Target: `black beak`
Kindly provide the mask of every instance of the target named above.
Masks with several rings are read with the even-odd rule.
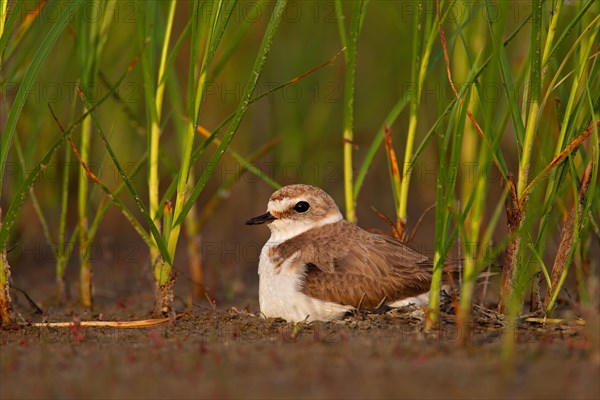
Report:
[[[247,225],[257,225],[270,222],[277,219],[269,212],[266,213],[249,219],[244,223]]]

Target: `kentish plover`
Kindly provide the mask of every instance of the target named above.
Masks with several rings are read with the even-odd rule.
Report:
[[[261,252],[258,270],[260,311],[264,317],[279,317],[291,322],[338,319],[354,307],[374,308],[384,304],[395,308],[412,303],[418,305],[426,304],[432,276],[432,263],[430,259],[391,237],[368,232],[345,220],[335,202],[324,190],[308,185],[290,185],[282,188],[273,193],[269,200],[266,213],[245,221],[248,226],[267,223],[271,231],[271,235]]]

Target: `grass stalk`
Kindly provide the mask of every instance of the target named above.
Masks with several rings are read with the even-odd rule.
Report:
[[[363,0],[354,0],[347,44],[347,50],[345,54],[346,70],[344,89],[343,112],[343,154],[344,190],[346,210],[346,219],[352,223],[356,223],[356,218],[355,203],[353,194],[354,174],[353,164],[354,138],[353,128],[354,122],[354,99],[356,72],[356,61],[358,38],[359,35],[364,4]],[[345,39],[344,36],[341,36],[342,43]]]
[[[400,235],[404,238],[406,230],[408,196],[411,173],[411,164],[413,156],[413,150],[416,136],[418,116],[418,111],[421,97],[421,93],[429,62],[433,41],[426,38],[431,38],[430,32],[432,25],[432,13],[425,13],[424,9],[428,3],[420,0],[417,5],[417,11],[414,15],[413,24],[413,40],[411,78],[412,85],[409,114],[409,120],[402,173],[401,178],[400,192],[398,194],[398,201],[397,216],[401,223]]]
[[[56,299],[59,304],[65,301],[65,277],[66,269],[70,255],[69,253],[65,251],[65,239],[67,212],[69,196],[69,188],[70,176],[69,171],[65,169],[63,173],[61,189],[61,209],[59,223],[56,268]],[[65,148],[65,165],[69,167],[71,160],[71,151],[67,148]],[[72,246],[72,242],[68,244]]]
[[[9,265],[7,259],[6,247],[4,245],[0,250],[0,324],[12,323],[14,319],[10,294],[10,285],[9,283],[11,274]],[[2,218],[2,210],[0,207],[0,231],[2,228],[3,223]]]
[[[491,149],[483,143],[483,139],[478,137],[478,133],[472,124],[468,124],[463,143],[463,165],[473,166],[466,178],[462,178],[462,204],[471,204],[471,212],[465,211],[466,215],[464,221],[459,223],[463,229],[461,242],[464,256],[460,293],[460,304],[458,312],[458,320],[461,332],[467,332],[471,318],[474,291],[481,261],[477,256],[477,248],[488,242],[479,242],[486,204],[488,188],[488,179],[485,168],[491,161]],[[465,44],[464,52],[470,61],[471,53],[485,47],[487,40],[485,29],[487,25],[481,17],[475,24],[469,45]],[[485,126],[492,127],[493,116],[490,108],[485,109],[477,82],[475,82],[471,90],[471,102],[468,106],[475,114],[478,109],[482,112]],[[492,33],[501,44],[504,24],[497,22]],[[496,71],[492,65],[487,76],[494,76]],[[468,335],[463,335],[463,345],[468,338]],[[465,65],[461,60],[457,60],[457,65]]]
[[[531,102],[528,114],[522,153],[520,159],[517,183],[517,193],[520,197],[528,183],[531,164],[531,157],[535,138],[537,131],[538,114],[540,110],[541,88],[542,79],[541,70],[542,60],[540,56],[541,52],[541,46],[542,0],[533,0],[532,23],[532,29],[530,45],[530,53],[533,56],[530,58],[529,89],[529,98]]]
[[[186,239],[186,246],[190,277],[192,284],[192,289],[190,295],[190,308],[194,299],[199,299],[204,298],[205,294],[204,289],[204,272],[202,258],[202,251],[200,229],[197,212],[196,204],[190,211],[186,217],[184,224]],[[184,116],[181,98],[182,97],[178,80],[173,70],[170,70],[168,85],[169,94],[174,110]],[[176,132],[185,133],[186,125],[189,121],[185,118],[175,118],[174,122]],[[194,170],[190,169],[190,182],[195,182]],[[170,221],[163,224],[164,227],[170,229],[172,225],[172,217]],[[172,184],[177,182],[177,175],[175,172]],[[167,238],[171,233],[163,232],[163,237]],[[196,160],[192,160],[193,165]]]
[[[79,239],[79,259],[80,263],[79,278],[79,300],[82,306],[92,309],[92,297],[91,262],[89,259],[88,244],[89,240],[88,229],[88,200],[90,196],[88,186],[88,177],[84,170],[81,170],[78,176],[77,197],[77,208]],[[78,37],[77,46],[78,56],[82,77],[82,86],[87,90],[93,81],[93,70],[94,42],[97,31],[98,21],[96,20],[90,24],[84,22],[80,20],[78,26]],[[88,166],[90,162],[91,119],[88,115],[83,121],[81,125],[79,151],[81,162]],[[94,0],[92,4],[94,7],[98,6],[98,2]]]
[[[467,115],[473,124],[476,132],[484,138],[484,134],[472,114],[468,109],[472,85],[474,81],[474,73],[478,68],[474,68],[466,78],[460,94],[455,88],[451,74],[446,37],[442,25],[440,0],[436,4],[437,23],[446,65],[448,81],[455,95],[457,102],[453,102],[454,106],[450,120],[454,130],[448,130],[442,141],[437,185],[436,196],[436,249],[435,253],[429,303],[429,312],[426,325],[428,329],[437,324],[437,311],[439,307],[442,272],[442,268],[449,246],[454,240],[448,238],[447,233],[448,226],[450,221],[444,215],[445,210],[449,207],[451,194],[455,189],[462,151],[465,146],[464,138],[465,121]],[[475,275],[474,252],[473,247],[469,245],[470,240],[464,225],[473,203],[477,198],[476,193],[471,191],[463,216],[456,212],[457,233],[465,240],[468,246],[464,246],[466,255],[464,263],[466,279],[471,281],[464,282],[462,290],[465,291],[459,311],[459,322],[464,329],[470,316],[470,312]],[[452,135],[453,139],[449,162],[447,165],[444,160],[448,151],[448,141]],[[460,113],[456,112],[456,106],[460,106]],[[475,63],[476,67],[479,61],[479,56]],[[470,185],[463,183],[463,188]],[[456,118],[452,118],[453,114]]]
[[[557,1],[551,14],[550,23],[543,51],[541,65],[543,69],[542,72],[542,83],[548,69],[547,64],[555,35],[560,14],[563,4],[563,0]],[[539,281],[534,279],[532,283],[531,293],[536,295],[540,292],[539,287]],[[530,311],[533,312],[537,310],[539,300],[532,297],[530,308]],[[540,244],[544,242],[543,237],[545,232],[543,228],[539,232],[540,240],[537,240]],[[547,272],[543,263],[538,261],[544,272],[547,276]],[[546,199],[548,199],[551,191],[547,190],[546,195]],[[542,221],[539,226],[541,227],[545,225],[544,221]],[[526,192],[530,185],[530,184],[523,190]],[[559,144],[557,144],[557,149],[561,144],[559,139]],[[567,126],[567,124],[563,124],[563,128]],[[568,111],[565,115],[569,115]]]
[[[587,75],[583,75],[586,67],[591,48],[586,43],[584,39],[589,30],[589,37],[592,42],[598,33],[594,30],[590,30],[590,26],[596,25],[599,19],[597,15],[577,38],[558,68],[539,107],[543,109],[550,94],[559,84],[555,85],[571,54],[578,48],[580,57],[576,64],[575,73],[576,77],[570,91],[563,96],[569,96],[564,111],[560,110],[565,119],[561,118],[560,131],[552,160],[534,179],[527,183],[519,194],[519,207],[525,210],[532,188],[539,184],[541,178],[549,174],[549,178],[544,199],[543,213],[538,226],[538,234],[535,245],[535,254],[542,254],[546,244],[550,214],[554,205],[559,199],[559,187],[566,176],[564,169],[566,159],[572,165],[572,158],[565,158],[574,152],[590,133],[596,129],[596,123],[592,118],[592,123],[580,134],[576,133],[579,129],[575,123],[577,116],[581,116],[583,108],[581,100],[575,100],[580,82],[587,82]],[[515,292],[520,292],[515,294],[513,311],[518,312],[521,302],[523,282],[527,281],[533,272],[531,265],[543,267],[539,262],[531,263],[523,255],[520,259],[524,261],[522,270],[516,272]],[[565,259],[572,260],[572,254],[566,257],[566,249],[571,249],[571,242],[562,240],[558,255],[562,255],[560,262],[555,261],[555,267],[563,271],[565,275],[569,268],[565,264]],[[565,223],[564,229],[572,229],[579,233],[580,225],[572,220]],[[552,287],[553,293],[561,289],[553,287],[559,283],[553,279]],[[566,139],[575,137],[565,148]],[[576,178],[577,174],[572,167],[571,176]],[[540,120],[540,116],[533,116],[529,114],[530,118],[536,117],[536,123]],[[564,40],[564,34],[558,41]],[[549,54],[545,49],[544,54]],[[531,304],[534,309],[536,304]],[[551,21],[550,31],[553,25]],[[537,291],[535,285],[533,290]],[[520,240],[517,236],[516,241]],[[589,108],[593,110],[593,106]]]
[[[541,70],[542,52],[541,48],[542,22],[542,0],[534,0],[532,7],[532,22],[530,42],[528,102],[530,101],[522,149],[520,156],[516,190],[517,202],[512,201],[508,213],[516,217],[508,223],[513,225],[509,230],[509,232],[520,232],[526,216],[527,198],[521,196],[527,186],[531,165],[531,157],[538,126],[538,113],[540,112],[541,84],[542,79]],[[518,298],[523,296],[515,286],[515,279],[520,279],[528,272],[523,268],[519,268],[519,261],[522,256],[521,250],[523,234],[519,233],[512,240],[509,246],[504,265],[499,304],[499,312],[507,311],[518,312],[521,302]],[[514,303],[511,307],[506,303]]]
[[[557,28],[558,24],[559,17],[561,13],[562,7],[564,3],[564,0],[557,0],[553,5],[553,9],[551,15],[550,25],[546,37],[542,59],[542,68],[546,68],[549,58]]]
[[[92,288],[91,263],[88,249],[89,245],[88,224],[88,198],[89,194],[88,185],[88,177],[83,170],[79,175],[77,198],[78,198],[78,219],[80,262],[80,272],[79,276],[80,284],[80,301],[83,306],[88,308],[92,308]],[[81,159],[83,163],[89,164],[90,143],[91,135],[91,120],[88,116],[82,123],[80,148],[81,150]]]
[[[113,13],[116,7],[116,0],[112,0],[102,4],[96,0],[93,4],[95,8],[102,11],[101,17],[93,19],[90,23],[79,21],[78,54],[83,77],[82,82],[84,92],[89,89],[95,82],[103,49],[108,36]],[[88,219],[90,195],[88,177],[83,171],[79,174],[78,189],[78,215],[80,262],[80,301],[83,306],[91,309],[93,304],[92,281],[92,263],[90,259],[92,239],[89,234],[89,223]],[[81,128],[80,156],[83,163],[89,165],[90,161],[91,138],[92,126],[91,118],[87,117],[83,122]]]
[[[149,173],[150,209],[151,215],[155,215],[158,209],[159,191],[158,162],[159,141],[160,133],[161,113],[165,87],[165,83],[164,79],[166,75],[166,62],[168,54],[168,47],[170,40],[176,6],[176,1],[170,1],[169,4],[167,23],[165,30],[165,34],[159,67],[155,99],[155,112],[152,114],[157,116],[152,122],[151,131]],[[156,218],[154,223],[158,225]]]
[[[451,115],[446,133],[443,137],[440,152],[440,160],[436,188],[436,200],[435,251],[434,255],[432,281],[429,296],[428,314],[426,324],[426,330],[437,325],[443,269],[449,248],[453,242],[455,235],[449,235],[448,230],[451,220],[449,211],[457,180],[467,111],[469,101],[468,92],[464,104],[457,103]],[[457,224],[462,223],[457,220]]]
[[[427,331],[437,326],[438,322],[438,317],[437,310],[439,309],[443,259],[442,252],[447,232],[447,222],[446,211],[444,205],[444,196],[445,188],[444,179],[441,171],[437,176],[436,185],[435,232],[435,250],[433,262],[433,268],[432,281],[429,294],[428,310],[425,327]],[[439,171],[443,170],[444,161],[442,160],[446,157],[450,135],[448,131],[440,146],[440,166]],[[454,115],[456,111],[456,104],[452,114]]]
[[[160,3],[152,3],[148,6],[140,1],[138,5],[141,9],[145,9],[145,18],[140,20],[141,42],[150,41],[149,48],[142,56],[142,67],[144,82],[144,90],[149,130],[147,128],[148,180],[149,212],[158,231],[161,232],[160,207],[159,149],[161,132],[161,119],[167,71],[167,62],[169,54],[169,47],[177,1],[172,0],[167,3],[167,14],[163,37],[159,36],[160,29],[156,29],[155,24],[158,17],[162,12]],[[152,265],[155,265],[155,278],[164,270],[163,264],[158,260],[160,255],[157,243],[149,248]],[[154,51],[156,44],[162,38],[162,48],[160,54],[157,76],[155,78],[154,61]]]
[[[196,133],[197,119],[200,112],[200,108],[205,89],[207,75],[210,62],[210,50],[224,2],[220,1],[214,4],[208,29],[206,41],[199,74],[197,81],[194,79],[195,63],[198,54],[199,38],[198,13],[200,12],[198,3],[194,5],[192,29],[192,41],[191,45],[189,94],[191,99],[189,119],[184,137],[184,142],[180,172],[177,183],[177,191],[174,211],[174,215],[176,219],[180,216],[188,194],[188,186],[189,174],[191,166],[191,157]],[[171,231],[167,241],[169,253],[172,257],[175,253],[181,227],[180,224],[171,226]],[[164,271],[158,278],[159,285],[164,285],[170,277],[170,271]]]

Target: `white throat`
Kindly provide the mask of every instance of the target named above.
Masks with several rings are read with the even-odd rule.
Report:
[[[276,245],[295,237],[311,229],[338,222],[344,218],[340,213],[334,213],[320,220],[309,220],[305,221],[282,219],[275,220],[268,225],[271,231],[271,235],[268,241],[268,245]]]

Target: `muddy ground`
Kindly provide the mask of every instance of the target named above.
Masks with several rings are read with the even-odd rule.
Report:
[[[182,270],[177,280],[175,306],[181,316],[171,323],[144,329],[89,328],[85,327],[57,328],[0,326],[0,399],[65,398],[161,398],[403,398],[486,399],[509,398],[562,399],[600,399],[600,322],[598,309],[586,312],[569,304],[560,316],[569,321],[583,316],[587,325],[561,324],[543,327],[532,323],[521,324],[516,334],[517,345],[515,362],[509,366],[501,361],[502,320],[492,312],[479,309],[468,333],[458,332],[453,320],[451,301],[443,306],[447,314],[440,329],[424,334],[422,309],[406,308],[380,314],[358,313],[340,321],[297,326],[278,320],[264,320],[258,316],[257,275],[254,267],[235,271],[222,282],[235,282],[231,289],[222,284],[209,294],[216,303],[214,307],[205,299],[189,301],[190,283]],[[143,262],[125,266],[108,262],[95,268],[95,301],[94,312],[77,307],[77,269],[71,268],[67,280],[70,295],[66,305],[56,305],[53,265],[32,264],[13,269],[14,286],[13,301],[21,322],[59,321],[136,320],[149,318],[153,305],[152,279]],[[23,291],[43,310],[42,314],[31,305]]]
[[[516,334],[517,344],[516,358],[511,368],[501,362],[501,323],[488,316],[472,323],[466,346],[460,344],[461,336],[449,316],[439,330],[424,334],[422,311],[409,308],[378,314],[359,313],[341,321],[300,326],[258,318],[256,300],[248,299],[248,310],[238,310],[229,306],[211,308],[205,303],[187,310],[180,318],[169,324],[146,329],[5,327],[0,330],[0,398],[5,399],[30,398],[368,398],[397,398],[494,399],[498,398],[575,399],[600,399],[600,354],[598,350],[597,319],[585,326],[557,325],[546,327],[530,324],[522,325]],[[46,310],[45,315],[32,315],[31,320],[69,321],[86,320],[130,320],[147,318],[151,303],[140,305],[118,303],[104,306],[101,314],[65,307]]]

